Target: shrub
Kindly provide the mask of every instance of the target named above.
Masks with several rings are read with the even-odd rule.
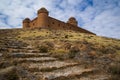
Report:
[[[73,35],[69,35],[69,37],[73,37]]]
[[[79,47],[77,46],[73,46],[72,48],[71,46],[70,53],[76,53],[80,51]]]
[[[0,80],[19,80],[19,77],[17,71],[14,67],[10,67],[6,68],[0,71]]]
[[[62,60],[65,59],[69,58],[68,57],[68,53],[67,55],[68,51],[67,50],[61,49],[56,49],[58,50],[54,50],[50,52],[51,54],[51,56],[56,57]]]
[[[78,46],[74,46],[73,48],[72,46],[69,52],[69,58],[74,58],[76,55],[80,50]]]
[[[62,46],[64,46],[66,50],[70,49],[72,45],[73,44],[67,43],[66,43]]]
[[[6,75],[7,76],[6,79],[11,80],[19,80],[19,78],[17,74],[15,73],[11,73]]]
[[[109,70],[110,73],[114,75],[116,74],[120,74],[120,64],[119,63],[117,64],[110,65]]]
[[[65,38],[68,38],[68,35],[65,35]]]
[[[120,70],[120,64],[119,63],[117,64],[110,65],[108,71],[111,75],[110,80],[119,80]]]
[[[49,49],[47,45],[40,45],[39,48],[40,52],[42,53],[46,53],[50,50]]]
[[[47,41],[43,43],[49,47],[49,49],[54,48],[54,43]]]
[[[104,54],[111,54],[116,53],[116,50],[112,47],[104,47],[104,46],[98,50]]]
[[[119,75],[112,75],[109,80],[120,80],[119,77]]]
[[[63,49],[59,49],[51,51],[51,53],[61,55],[67,53],[67,51]]]
[[[37,43],[38,42],[34,43],[38,45],[35,45],[35,48],[39,49],[40,52],[45,53],[49,51],[54,49],[54,43],[52,42],[47,41],[40,43],[39,42]],[[40,45],[39,46],[39,44],[40,44]]]

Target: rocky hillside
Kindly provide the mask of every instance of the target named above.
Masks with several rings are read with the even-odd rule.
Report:
[[[44,29],[38,30],[32,30],[12,29],[7,29],[5,30],[0,30],[0,80],[119,80],[120,68],[120,40],[116,39],[109,38],[97,36],[95,35],[86,34],[68,30],[62,31],[64,30],[48,30]]]

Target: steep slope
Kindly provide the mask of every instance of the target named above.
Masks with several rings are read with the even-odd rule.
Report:
[[[38,30],[29,30],[15,29],[12,29],[8,30],[0,30],[0,79],[6,78],[6,80],[12,78],[16,80],[19,78],[23,80],[75,80],[107,80],[112,74],[112,79],[113,77],[115,80],[119,77],[115,77],[120,73],[119,69],[120,57],[120,40],[109,38],[102,37],[94,35],[80,33],[78,32],[68,30],[62,31],[64,30],[48,30],[44,29]],[[16,73],[13,76],[9,74],[14,73],[13,68]],[[9,76],[10,77],[6,77],[4,76]]]

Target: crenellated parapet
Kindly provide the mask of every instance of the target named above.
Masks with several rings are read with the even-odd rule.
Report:
[[[38,10],[37,15],[38,13],[37,23],[37,27],[40,28],[47,28],[49,24],[48,19],[49,12],[46,10],[48,9],[42,8]]]
[[[43,7],[44,8],[39,9],[37,12],[37,17],[35,19],[31,20],[29,18],[25,18],[23,21],[23,28],[26,29],[42,29],[40,28],[50,29],[61,30],[59,29],[64,30],[71,30],[78,31],[84,33],[95,34],[91,32],[86,30],[79,27],[78,26],[78,22],[74,17],[70,17],[67,22],[64,22],[57,19],[53,18],[49,16],[49,11]]]
[[[29,18],[25,18],[23,21],[23,27],[24,29],[29,28],[30,28],[30,19]]]
[[[78,22],[77,21],[74,17],[70,17],[68,21],[66,22],[69,24],[76,26],[78,26]]]
[[[47,9],[43,7],[42,8],[38,10],[37,14],[39,15],[40,13],[44,13],[48,15],[49,15],[49,13]]]

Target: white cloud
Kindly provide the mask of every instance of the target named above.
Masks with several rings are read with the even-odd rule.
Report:
[[[74,6],[79,4],[83,1],[81,0],[67,0],[70,5],[74,5]]]
[[[94,32],[99,35],[111,37],[118,38],[120,38],[120,17],[120,1],[118,0],[48,0],[12,0],[4,1],[6,0],[1,0],[0,5],[0,28],[15,28],[19,27],[19,29],[22,25],[22,20],[27,17],[31,18],[32,19],[36,17],[37,15],[37,10],[42,7],[46,7],[49,11],[50,12],[50,16],[54,17],[63,21],[67,21],[69,17],[73,16],[76,17],[79,22],[79,26],[81,26],[84,28]]]
[[[103,11],[103,12],[95,17],[96,18],[92,20],[85,24],[84,27],[85,27],[90,30],[98,34],[99,35],[108,36],[109,37],[113,37],[120,38],[120,31],[119,33],[120,29],[120,16],[117,16],[116,9],[118,10],[119,9],[115,8],[113,9],[111,10],[113,11],[109,10]],[[118,37],[115,36],[116,34],[117,36]]]

